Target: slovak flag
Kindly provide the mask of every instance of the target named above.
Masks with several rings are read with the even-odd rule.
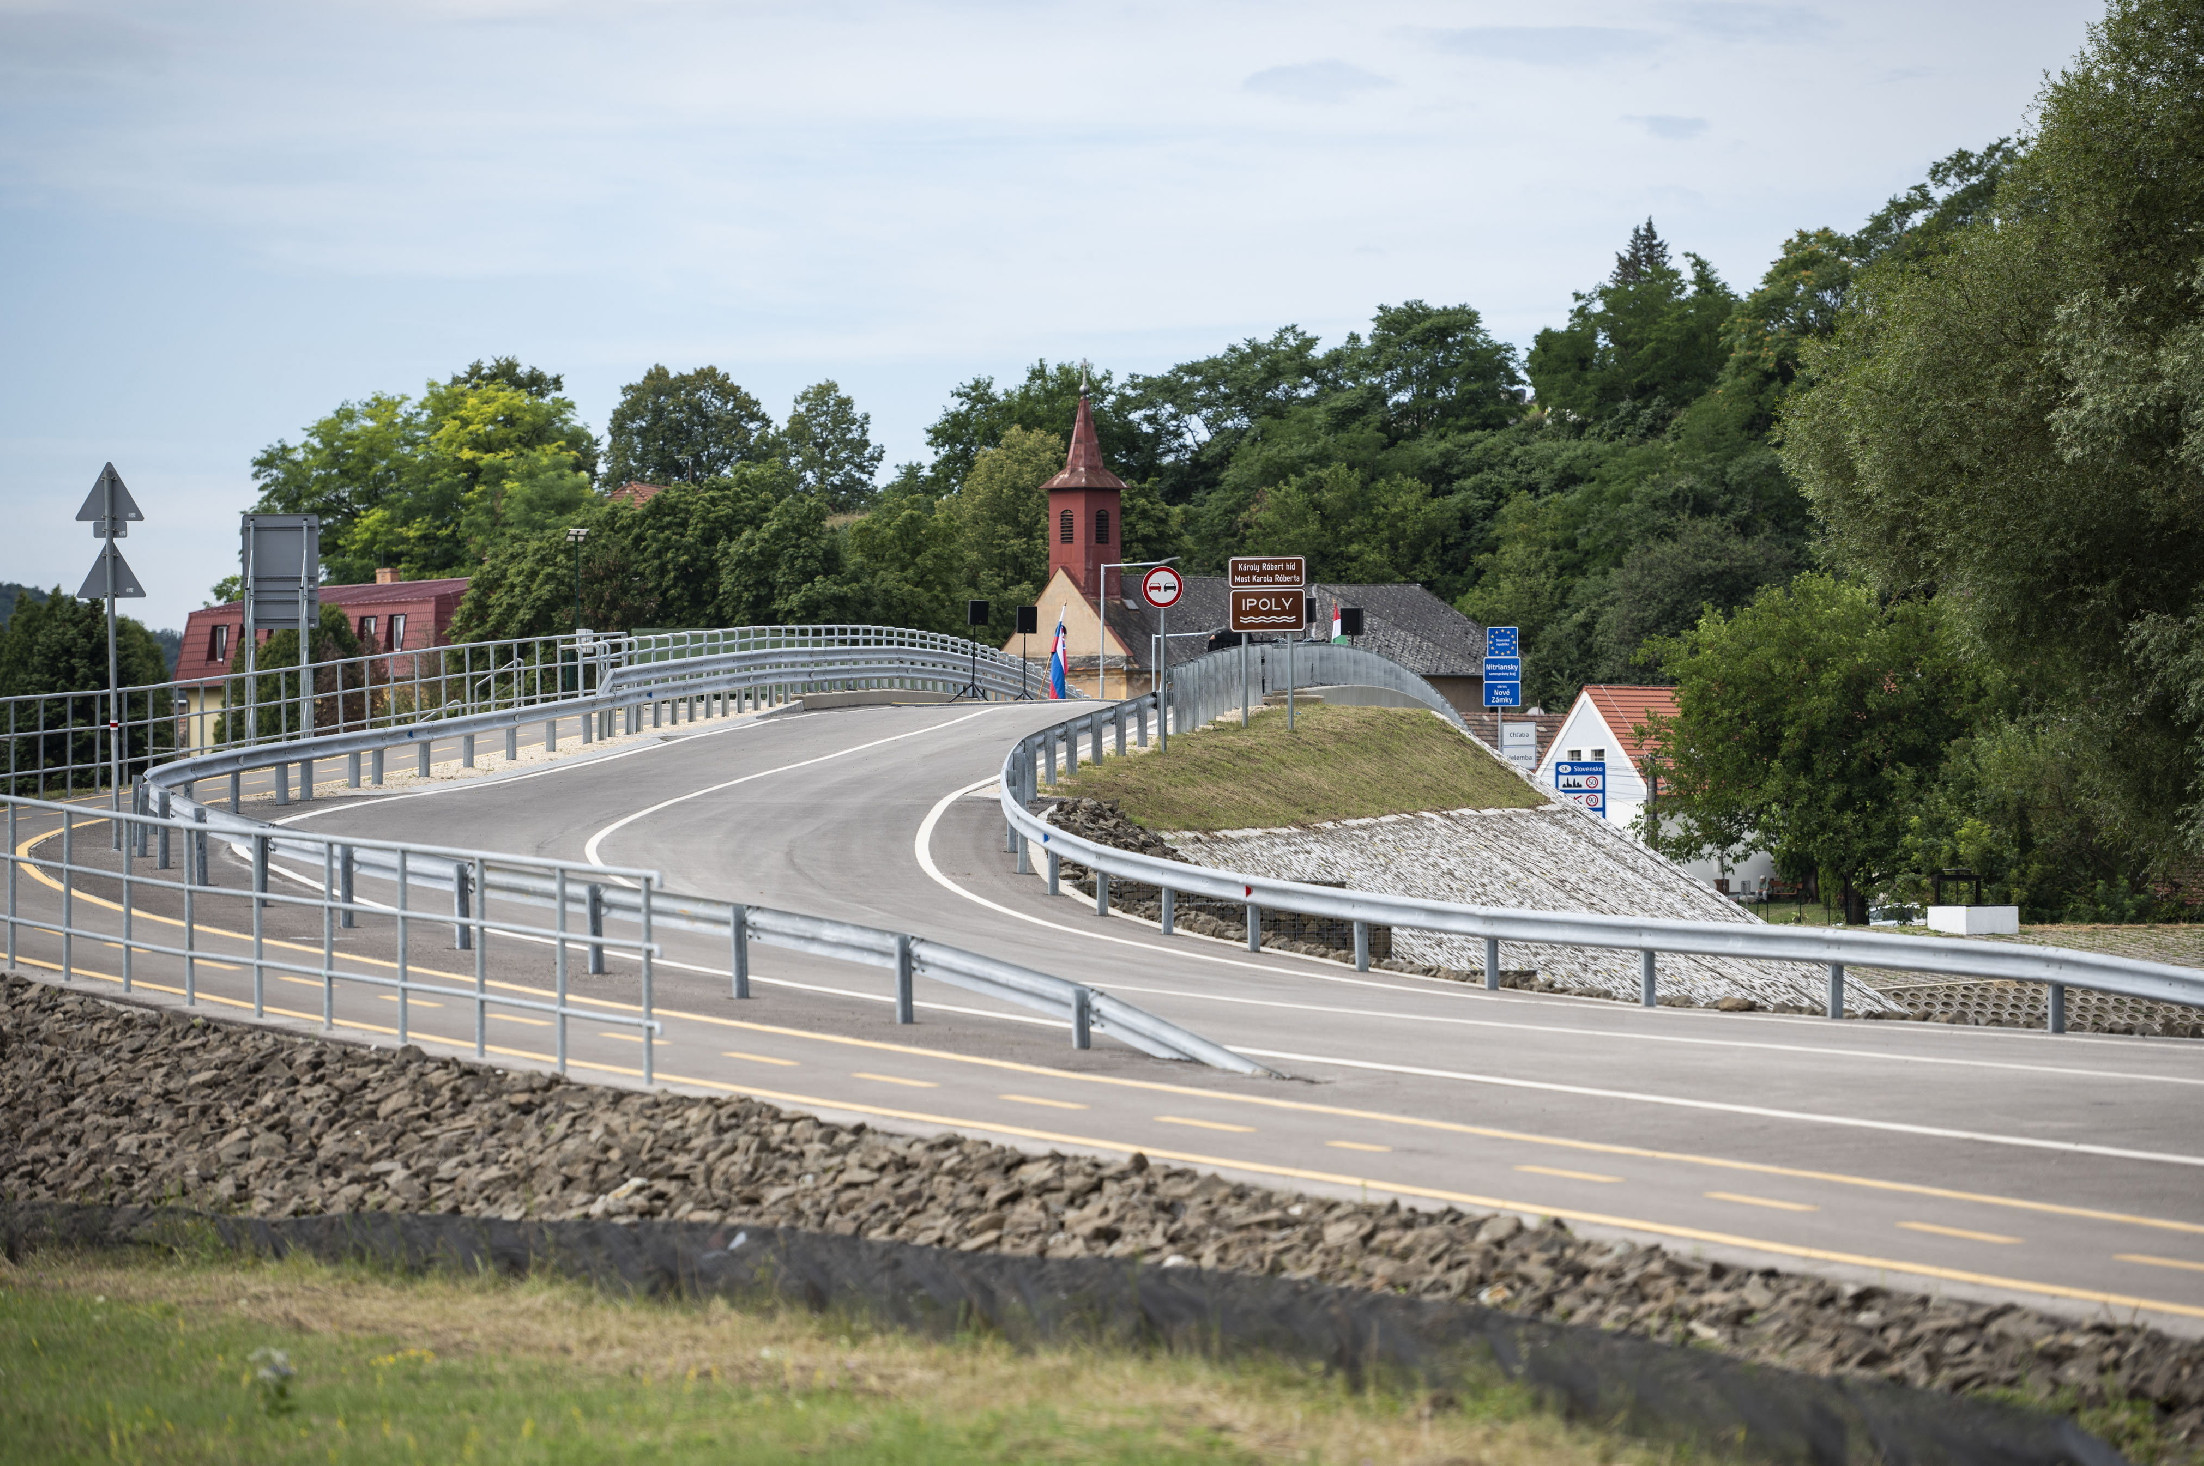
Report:
[[[1058,700],[1067,698],[1068,646],[1062,611],[1054,632],[1049,661],[1049,695],[1051,699]]]

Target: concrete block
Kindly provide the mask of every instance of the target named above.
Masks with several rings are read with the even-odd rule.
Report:
[[[1960,935],[2009,935],[2018,934],[2018,906],[1931,906],[1927,907],[1927,923],[1932,931]]]

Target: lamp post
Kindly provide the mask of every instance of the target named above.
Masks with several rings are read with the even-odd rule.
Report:
[[[570,526],[566,531],[566,538],[573,547],[574,578],[575,590],[573,629],[578,633],[581,607],[581,583],[579,557],[581,545],[590,531],[584,526]]]

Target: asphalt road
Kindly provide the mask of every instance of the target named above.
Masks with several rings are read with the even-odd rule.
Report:
[[[1036,1146],[1146,1153],[1291,1188],[1557,1215],[1576,1225],[1745,1261],[2084,1312],[2143,1313],[2176,1332],[2204,1332],[2204,1045],[2193,1042],[1711,1013],[1478,989],[1240,948],[1113,915],[1014,874],[990,789],[1006,746],[1061,710],[1016,705],[852,709],[694,724],[509,777],[268,811],[317,829],[659,869],[674,890],[842,917],[947,941],[1097,985],[1270,1064],[1288,1077],[1250,1079],[1151,1060],[1106,1041],[1081,1054],[1058,1025],[951,990],[921,990],[917,1026],[895,1026],[885,971],[754,948],[755,999],[739,1005],[726,994],[726,957],[701,938],[671,937],[657,971],[658,1077],[906,1128],[948,1127]],[[578,1023],[570,1047],[583,1069],[632,1081],[638,1044],[631,1033]],[[491,1050],[540,1059],[547,1035],[516,1014],[487,1019]],[[339,988],[339,1021],[388,1031],[390,995]],[[471,1044],[472,1003],[417,1013],[418,1036]],[[607,977],[574,981],[613,1012],[632,1008],[634,965],[616,958]],[[492,978],[541,987],[544,955],[505,944]],[[277,1008],[318,1017],[318,980],[276,978]],[[243,972],[202,965],[202,987],[236,1004]],[[352,959],[373,966],[380,936],[348,934]],[[446,935],[440,970],[473,980]],[[290,938],[318,952],[318,925]]]

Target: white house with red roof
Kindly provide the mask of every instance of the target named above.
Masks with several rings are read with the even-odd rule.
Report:
[[[1659,753],[1651,734],[1651,719],[1675,717],[1677,706],[1673,687],[1591,685],[1584,687],[1541,758],[1535,776],[1541,787],[1642,841],[1644,812],[1659,775]],[[1685,871],[1734,895],[1761,891],[1776,872],[1771,856],[1761,851],[1734,851],[1684,864]]]

